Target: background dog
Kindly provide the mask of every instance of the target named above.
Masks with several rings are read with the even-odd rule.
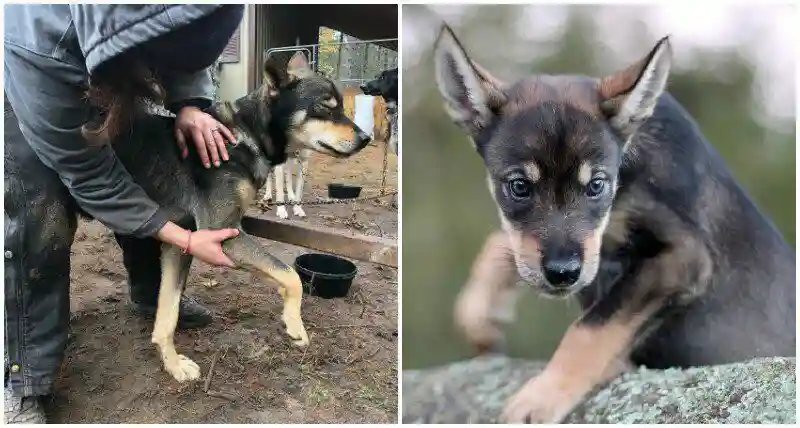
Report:
[[[762,356],[790,356],[795,354],[795,255],[772,223],[760,213],[684,109],[665,90],[671,62],[670,42],[664,38],[642,59],[619,72],[601,79],[570,75],[536,75],[508,84],[473,62],[447,26],[443,27],[434,49],[436,80],[451,119],[466,132],[486,166],[488,187],[495,201],[503,230],[489,237],[456,304],[456,323],[479,350],[493,349],[501,338],[502,311],[516,294],[511,286],[519,277],[548,297],[577,296],[584,314],[570,327],[544,371],[529,382],[509,402],[502,417],[508,422],[559,422],[590,392],[636,363],[656,368],[724,363]]]
[[[202,169],[197,153],[190,148],[190,157],[182,160],[174,140],[174,119],[145,113],[137,117],[130,133],[112,142],[117,156],[148,195],[171,213],[171,220],[187,228],[241,228],[240,222],[248,207],[255,202],[257,190],[263,186],[273,167],[286,161],[287,153],[310,150],[336,157],[347,157],[361,151],[371,139],[343,114],[341,96],[332,81],[312,72],[304,55],[298,52],[286,65],[267,61],[264,86],[232,103],[219,103],[207,110],[236,134],[237,142],[228,149],[231,159],[218,168]],[[178,304],[193,258],[170,244],[162,247],[162,277],[152,341],[158,348],[166,370],[178,381],[198,379],[200,369],[193,361],[177,353],[173,340],[178,314]],[[292,268],[267,252],[253,237],[242,231],[240,235],[223,243],[223,249],[239,268],[247,270],[264,280],[268,278],[276,281],[284,301],[283,320],[288,334],[298,346],[308,345],[308,338],[301,316],[302,287],[299,277]]]
[[[399,154],[398,133],[398,110],[399,106],[398,93],[399,82],[398,73],[398,68],[383,71],[377,78],[360,86],[360,89],[367,95],[383,97],[386,102],[388,111],[390,131],[389,134],[389,143],[392,150],[395,154]]]

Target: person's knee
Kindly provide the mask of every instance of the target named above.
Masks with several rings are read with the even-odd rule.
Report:
[[[77,220],[76,213],[72,212],[62,200],[40,195],[24,204],[26,208],[14,213],[5,212],[5,234],[6,248],[25,253],[29,257],[34,254],[49,258],[56,255],[61,259],[66,253],[67,259],[77,228]]]

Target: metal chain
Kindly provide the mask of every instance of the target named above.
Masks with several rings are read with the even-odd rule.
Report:
[[[395,191],[393,192],[363,197],[346,199],[328,198],[324,198],[308,201],[294,201],[278,202],[272,201],[267,205],[284,206],[298,205],[309,206],[321,205],[344,204],[354,202],[358,202],[377,199],[388,196],[396,195],[399,192]]]
[[[389,143],[387,140],[383,145],[384,149],[383,150],[382,179],[381,186],[381,194],[383,197],[386,193],[386,184],[388,165],[388,149]],[[389,124],[389,133],[391,133],[391,124]],[[391,138],[391,135],[388,137]]]

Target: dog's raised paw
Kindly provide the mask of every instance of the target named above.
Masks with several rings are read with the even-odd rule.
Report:
[[[459,295],[455,307],[454,316],[456,324],[475,352],[481,354],[502,351],[505,338],[500,322],[493,317],[490,297],[470,290],[465,290]]]
[[[165,365],[166,370],[179,382],[184,382],[199,379],[201,372],[199,366],[189,358],[183,355],[178,355],[178,359],[173,364]]]

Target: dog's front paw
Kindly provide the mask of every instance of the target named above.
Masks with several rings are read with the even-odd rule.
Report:
[[[505,338],[500,322],[493,317],[492,312],[491,302],[488,296],[483,296],[473,290],[466,290],[459,295],[456,303],[454,313],[455,323],[464,335],[466,339],[476,353],[481,354],[500,351]]]
[[[306,214],[300,205],[294,205],[293,208],[293,214],[298,217],[306,217]]]
[[[178,355],[177,359],[173,360],[169,363],[165,363],[165,369],[179,382],[189,381],[199,379],[201,372],[199,366],[189,358],[183,355]]]
[[[292,340],[294,345],[300,347],[305,347],[310,343],[308,335],[302,321],[295,317],[285,316],[284,315],[283,320],[286,327],[286,332]]]
[[[544,374],[530,380],[513,396],[504,409],[501,420],[505,423],[517,424],[522,423],[549,424],[561,423],[582,399],[582,394],[571,391],[551,376]]]
[[[276,214],[279,218],[286,219],[288,218],[288,213],[286,207],[283,205],[282,205],[278,207],[276,211]]]

